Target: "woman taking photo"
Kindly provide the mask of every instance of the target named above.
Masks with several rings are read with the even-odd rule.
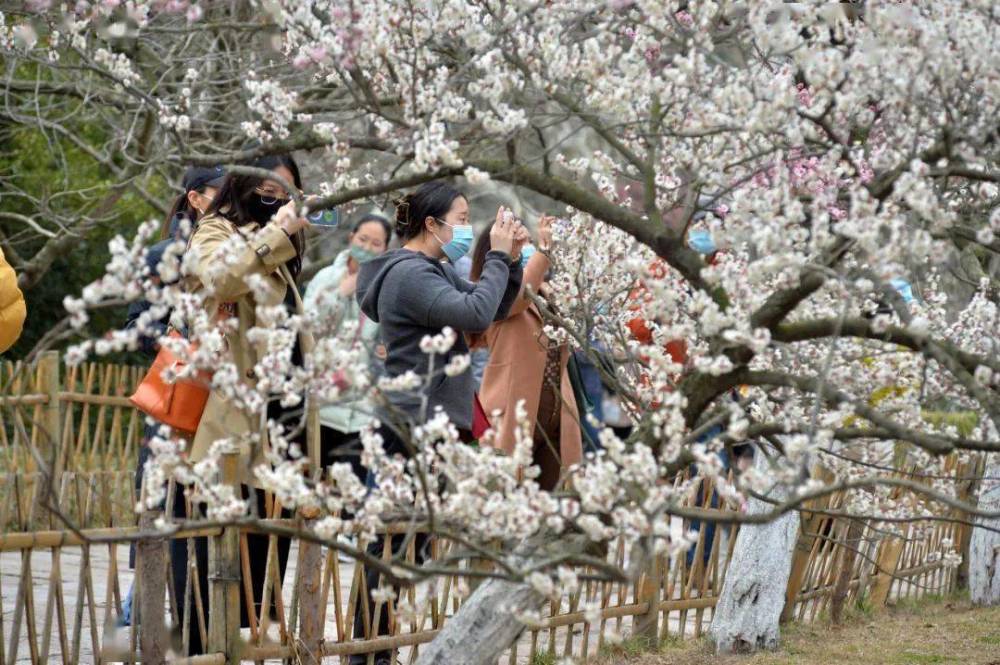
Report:
[[[396,232],[403,246],[361,265],[356,292],[363,313],[381,326],[380,337],[387,350],[386,373],[391,379],[411,371],[422,376],[428,373],[429,359],[419,346],[426,335],[439,335],[446,326],[460,335],[448,353],[435,359],[435,367],[440,370],[455,356],[469,353],[461,333],[481,333],[494,321],[505,318],[520,288],[522,272],[519,260],[521,247],[528,237],[522,226],[501,207],[491,231],[493,250],[484,257],[481,279],[474,285],[460,278],[452,265],[469,251],[473,237],[468,202],[462,193],[443,181],[427,183],[397,202]],[[472,375],[468,370],[451,378],[439,370],[421,393],[395,393],[384,396],[395,409],[406,414],[411,423],[420,424],[441,407],[461,433],[471,441],[473,391]],[[389,453],[404,452],[394,431],[383,432]]]
[[[473,238],[468,201],[462,193],[443,181],[426,183],[397,202],[396,231],[403,246],[362,264],[357,283],[357,296],[363,313],[380,325],[380,337],[387,350],[386,374],[393,379],[410,371],[425,377],[429,370],[429,357],[419,348],[422,338],[441,334],[446,326],[459,334],[453,347],[445,354],[434,358],[435,375],[419,391],[383,394],[391,407],[379,414],[383,424],[380,430],[386,453],[409,456],[408,428],[425,422],[440,407],[466,440],[471,440],[474,388],[470,370],[448,377],[441,369],[455,356],[469,353],[462,334],[484,332],[494,320],[504,319],[520,287],[522,272],[519,260],[520,250],[527,236],[520,224],[504,209],[499,210],[491,232],[492,250],[485,255],[480,282],[472,284],[459,277],[453,264],[468,252]],[[379,587],[379,573],[366,567],[368,622],[360,601],[355,614],[354,637],[366,637],[365,625],[372,625],[372,636],[388,634],[388,616],[384,606],[376,623],[373,619],[375,603],[370,594]],[[428,540],[422,533],[414,538],[418,562],[425,560]],[[367,548],[373,557],[382,557],[384,539],[379,538]],[[404,541],[402,535],[392,536],[392,554],[397,557]],[[375,665],[390,663],[391,651],[374,654]],[[368,662],[363,654],[350,657],[352,665]],[[407,421],[394,427],[384,423],[399,422],[398,413]]]
[[[543,216],[539,222],[538,249],[527,258],[522,290],[506,317],[490,326],[485,335],[472,337],[474,345],[486,344],[490,351],[490,359],[484,371],[479,397],[486,413],[491,415],[491,423],[497,432],[494,445],[509,454],[513,452],[517,426],[515,405],[523,399],[529,422],[535,422],[533,436],[533,460],[540,470],[538,482],[543,489],[552,490],[558,486],[564,468],[579,462],[582,455],[581,433],[577,404],[567,370],[569,347],[552,342],[545,336],[543,316],[524,291],[529,287],[536,294],[545,294],[547,287],[544,278],[550,267],[548,255],[552,245],[552,218]],[[490,237],[485,235],[479,238],[473,257],[470,279],[481,280],[486,258],[492,249]]]
[[[229,174],[205,217],[200,220],[192,234],[188,251],[194,254],[193,267],[185,279],[188,292],[203,295],[203,305],[211,320],[230,326],[225,334],[228,362],[235,366],[237,380],[252,388],[259,379],[254,369],[266,351],[264,343],[250,342],[247,332],[257,326],[257,307],[283,305],[293,314],[301,314],[304,308],[294,281],[300,271],[305,242],[303,232],[310,222],[296,214],[284,182],[301,190],[301,179],[297,165],[290,156],[268,156],[255,161],[251,166],[273,172],[281,180],[242,174]],[[239,461],[238,477],[244,498],[254,497],[259,517],[276,517],[251,470],[267,462],[267,419],[283,421],[291,428],[298,426],[303,410],[285,412],[275,398],[259,413],[250,413],[218,389],[210,393],[188,457],[194,463],[204,458],[215,441],[229,438],[238,443]],[[255,614],[260,617],[269,541],[267,535],[247,534],[244,554],[249,566]],[[199,582],[203,599],[207,599],[207,538],[195,539]],[[292,354],[292,363],[299,366],[313,344],[310,336],[299,333]],[[288,539],[278,538],[279,576],[283,576],[289,545]],[[203,653],[199,631],[192,629],[190,654]],[[249,625],[245,594],[241,593],[241,611],[244,627]],[[184,606],[184,585],[175,580],[179,608]],[[256,435],[258,442],[251,447],[250,440]],[[187,545],[181,541],[171,541],[183,548]]]
[[[359,343],[361,350],[359,362],[368,366],[374,375],[378,375],[380,362],[379,327],[375,321],[362,314],[355,296],[358,276],[361,266],[386,252],[391,236],[391,227],[386,218],[369,213],[356,222],[350,235],[348,247],[337,256],[333,264],[319,271],[310,282],[304,296],[305,310],[317,314],[321,329],[328,331],[330,336]],[[367,473],[360,461],[360,432],[372,417],[372,406],[364,399],[348,400],[340,403],[324,405],[319,410],[321,441],[321,464],[324,469],[338,461],[348,461],[361,482],[365,482]]]

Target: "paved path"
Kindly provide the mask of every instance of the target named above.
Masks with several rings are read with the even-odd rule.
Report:
[[[51,550],[34,550],[30,557],[31,586],[35,620],[34,624],[35,662],[66,662],[95,663],[98,645],[114,643],[126,649],[133,634],[128,628],[105,633],[105,626],[114,625],[115,618],[133,580],[133,571],[128,569],[128,547],[123,545],[112,547],[101,545],[90,548],[90,575],[84,575],[84,549],[79,547],[68,547],[60,549],[58,565],[61,581],[63,612],[55,612],[59,599],[50,599],[51,582],[55,579],[56,567]],[[26,610],[18,601],[22,581],[23,561],[21,552],[2,552],[0,556],[0,603],[3,643],[3,663],[33,663]],[[353,562],[340,562],[342,604],[345,608],[354,572]],[[286,607],[290,607],[297,552],[293,544],[283,591]],[[327,640],[337,640],[337,627],[331,591],[326,621]],[[527,665],[532,635],[528,631],[518,644],[517,665]],[[627,617],[620,621],[612,620],[607,623],[608,631],[627,633],[631,627],[631,619]],[[557,629],[555,642],[561,654],[567,643],[567,628]],[[584,629],[580,624],[573,628],[574,651],[579,652]],[[537,635],[536,649],[547,651],[550,639],[546,631]],[[19,638],[16,642],[16,658],[13,658],[11,635],[20,613]],[[64,661],[58,617],[65,617],[63,629],[68,654]],[[50,638],[47,651],[42,643],[47,622],[51,622]],[[596,625],[590,637],[590,654],[597,652]],[[400,663],[412,662],[409,648],[400,651]],[[94,602],[81,603],[82,598],[89,599],[91,592]],[[277,635],[277,626],[272,626],[269,634]],[[337,663],[339,659],[331,658],[326,662]],[[674,619],[672,631],[679,627]],[[500,661],[507,665],[509,658]],[[565,603],[561,611],[567,611]]]

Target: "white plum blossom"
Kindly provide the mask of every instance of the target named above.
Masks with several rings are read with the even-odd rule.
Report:
[[[463,373],[467,370],[471,361],[469,354],[461,354],[452,357],[444,368],[445,374],[450,377],[453,377]]]
[[[432,336],[428,335],[423,337],[420,342],[420,350],[427,354],[436,354],[440,355],[448,353],[454,344],[457,338],[456,332],[452,328],[445,326],[440,334]]]
[[[565,565],[524,573],[514,553],[521,542],[584,540],[602,546],[619,537],[648,551],[681,555],[693,539],[670,524],[693,505],[702,480],[712,481],[721,501],[736,515],[750,491],[783,488],[796,501],[850,482],[867,487],[846,493],[843,509],[876,520],[919,520],[943,509],[930,495],[902,499],[883,483],[895,473],[928,478],[927,491],[953,499],[957,485],[946,478],[981,450],[1000,451],[995,395],[999,338],[995,254],[999,227],[996,119],[1000,110],[995,7],[981,0],[864,4],[862,21],[842,4],[616,2],[476,3],[442,0],[417,11],[403,1],[272,0],[260,6],[260,42],[234,32],[235,58],[223,57],[212,40],[193,40],[170,62],[154,62],[118,48],[115,39],[162,39],[197,22],[226,16],[223,2],[82,2],[65,9],[37,3],[50,20],[30,24],[0,14],[0,48],[13,66],[43,67],[64,86],[83,86],[97,122],[116,142],[93,150],[95,158],[123,154],[130,196],[149,196],[147,181],[192,161],[242,162],[248,153],[296,152],[309,173],[307,192],[336,197],[347,211],[435,178],[462,178],[476,226],[492,218],[496,199],[518,200],[530,227],[541,211],[555,216],[544,297],[533,300],[548,342],[583,352],[615,393],[618,429],[599,427],[599,449],[568,469],[554,492],[540,489],[527,405],[515,403],[514,451],[496,451],[494,430],[470,447],[441,410],[404,428],[410,455],[388,455],[374,419],[362,434],[362,461],[376,480],[370,491],[342,464],[310,476],[308,459],[287,430],[271,423],[272,456],[254,475],[287,506],[319,510],[313,533],[331,542],[343,533],[374,535],[388,524],[427,523],[475,543],[497,543],[519,579],[547,597],[573,591],[580,583]],[[159,224],[152,220],[131,239],[113,238],[105,274],[63,303],[77,342],[65,352],[68,362],[129,350],[169,311],[190,338],[157,340],[184,362],[165,379],[205,378],[222,397],[259,418],[274,399],[286,406],[346,404],[366,397],[385,426],[397,426],[387,394],[410,393],[419,400],[434,382],[469,371],[455,325],[419,339],[432,371],[375,378],[361,360],[366,350],[351,336],[333,334],[344,308],[290,316],[265,279],[247,279],[261,307],[246,340],[261,351],[252,382],[238,370],[226,346],[237,324],[205,313],[206,293],[188,293],[181,283],[196,260],[180,241],[165,252],[155,281],[144,263]],[[243,518],[249,509],[218,479],[223,454],[264,444],[260,439],[223,441],[195,465],[169,432],[161,432],[147,476],[150,503],[172,478],[209,505],[210,519]],[[127,330],[93,331],[94,311],[143,298],[153,307]],[[256,239],[236,234],[211,258],[220,275],[237,269]],[[731,444],[748,444],[769,460],[731,476],[722,458]],[[292,364],[292,346],[306,333],[316,342],[303,367]],[[81,64],[73,81],[57,66],[68,55]],[[953,566],[953,542],[930,554]],[[600,608],[584,605],[587,621],[599,621]]]

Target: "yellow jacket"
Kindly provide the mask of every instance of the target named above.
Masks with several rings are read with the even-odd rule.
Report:
[[[21,334],[26,316],[26,307],[23,295],[17,284],[17,276],[14,270],[7,262],[1,250],[0,253],[0,353],[6,352],[17,341]]]

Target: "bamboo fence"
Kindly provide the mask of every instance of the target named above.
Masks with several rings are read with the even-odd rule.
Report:
[[[207,655],[166,662],[347,662],[348,655],[389,649],[409,664],[461,605],[470,584],[461,576],[442,576],[385,602],[390,631],[382,635],[366,620],[361,635],[354,638],[353,619],[359,607],[368,608],[364,568],[342,560],[334,550],[296,538],[283,576],[278,560],[279,537],[268,537],[262,602],[253,603],[249,571],[255,527],[206,528],[169,535],[193,553],[197,536],[210,540],[209,593],[204,598],[197,583],[199,558],[189,555],[187,581],[179,595],[170,583],[171,555],[163,540],[142,540],[134,574],[125,564],[129,542],[152,524],[148,513],[140,526],[135,516],[134,457],[141,438],[142,420],[125,399],[141,375],[138,369],[96,364],[68,370],[62,385],[58,360],[48,355],[34,369],[7,365],[0,369],[5,395],[0,412],[0,460],[7,471],[0,478],[0,572],[0,663],[162,662],[173,652],[185,652],[195,630],[207,646]],[[637,635],[653,640],[698,638],[709,627],[738,534],[738,527],[698,525],[678,518],[672,528],[699,533],[691,556],[655,556],[632,582],[600,581],[596,570],[578,569],[582,581],[576,593],[547,603],[540,624],[531,624],[500,662],[509,665],[594,656],[624,636]],[[962,524],[944,521],[907,525],[898,533],[876,532],[871,525],[828,516],[843,500],[836,496],[802,513],[802,527],[788,583],[784,620],[810,621],[830,613],[835,604],[880,606],[899,598],[949,593],[955,586],[955,570],[944,565],[941,555],[962,543]],[[632,554],[618,540],[608,545],[606,561],[627,570]],[[269,496],[261,525],[294,525]],[[688,495],[688,506],[713,506],[710,483],[701,482]],[[135,584],[133,611],[141,614],[131,627],[117,626],[131,584]],[[48,464],[55,459],[59,472],[51,489],[39,472],[31,445]],[[458,545],[436,537],[429,543],[432,561],[457,553]],[[144,629],[155,624],[157,611],[176,627],[172,633]],[[596,622],[589,624],[585,608],[596,603],[601,608]],[[240,596],[253,608],[241,628]],[[464,557],[458,567],[483,567],[483,561]],[[235,462],[223,463],[223,477],[235,477]],[[58,431],[58,447],[45,442],[50,431]],[[410,542],[405,558],[416,561],[415,542]],[[723,504],[716,511],[723,517],[734,509]],[[400,600],[418,610],[403,613]],[[180,612],[195,620],[178,622]]]

